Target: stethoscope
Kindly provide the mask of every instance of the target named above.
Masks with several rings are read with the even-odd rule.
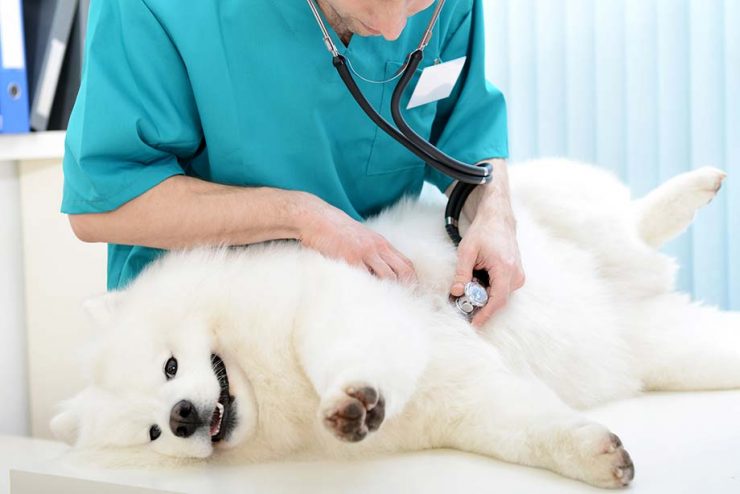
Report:
[[[416,50],[408,55],[405,67],[393,92],[391,103],[391,112],[395,127],[382,117],[366,99],[353,78],[347,59],[339,53],[322,19],[314,0],[307,1],[323,34],[325,46],[333,57],[333,64],[343,81],[354,98],[371,120],[394,139],[430,166],[458,181],[450,195],[445,214],[446,231],[454,244],[458,246],[461,239],[458,224],[464,203],[476,186],[490,182],[492,178],[492,166],[488,163],[472,165],[455,160],[421,137],[406,122],[401,111],[401,98],[423,57],[423,51],[431,40],[433,29],[446,0],[439,0],[419,45]],[[489,286],[489,277],[485,270],[476,270],[473,274],[473,280],[465,286],[465,294],[453,300],[454,306],[468,318],[472,318],[475,312],[487,303],[488,297],[485,287]]]

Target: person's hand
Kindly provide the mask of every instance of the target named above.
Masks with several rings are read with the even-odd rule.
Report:
[[[523,286],[525,278],[517,242],[515,228],[504,221],[493,219],[473,222],[458,247],[458,261],[453,285],[450,291],[456,297],[463,294],[465,284],[471,280],[473,270],[479,269],[488,272],[491,285],[488,291],[490,301],[473,317],[472,324],[478,328],[486,323],[492,315],[505,306],[512,292]]]
[[[481,327],[498,311],[506,305],[511,293],[523,286],[525,278],[516,236],[516,222],[511,204],[506,163],[502,160],[492,160],[495,180],[490,184],[477,187],[467,199],[463,212],[472,222],[458,248],[458,260],[454,279],[449,292],[456,297],[463,295],[465,284],[471,281],[474,270],[484,270],[488,273],[490,282],[488,303],[477,312],[472,321],[473,326]]]
[[[400,281],[404,283],[412,283],[416,281],[416,274],[412,262],[396,249],[381,235],[371,230],[342,211],[315,197],[308,200],[306,219],[301,229],[300,240],[302,244],[317,251],[330,258],[341,259],[352,265],[362,267],[380,278]]]

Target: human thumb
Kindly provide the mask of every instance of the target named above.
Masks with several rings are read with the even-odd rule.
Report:
[[[458,297],[463,295],[465,285],[472,280],[472,273],[476,258],[476,254],[474,250],[463,248],[458,249],[458,260],[454,279],[450,291],[451,295]]]

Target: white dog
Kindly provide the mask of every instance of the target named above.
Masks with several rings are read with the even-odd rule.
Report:
[[[158,458],[218,458],[230,461],[256,461],[296,456],[347,458],[394,451],[449,447],[550,470],[602,487],[626,486],[634,476],[634,466],[617,436],[575,410],[636,394],[643,390],[696,390],[740,387],[740,315],[691,304],[687,296],[673,292],[674,262],[655,248],[689,226],[696,210],[713,199],[725,175],[708,167],[680,175],[639,200],[631,201],[628,190],[608,173],[583,165],[554,160],[511,166],[511,185],[526,283],[480,333],[450,307],[448,294],[457,256],[443,229],[442,203],[404,201],[367,223],[413,260],[420,282],[413,288],[389,282],[286,241],[236,249],[204,249],[169,254],[145,271],[127,290],[97,299],[87,307],[103,330],[88,360],[91,385],[69,401],[51,423],[55,433],[84,451],[113,451],[117,462],[152,464]]]

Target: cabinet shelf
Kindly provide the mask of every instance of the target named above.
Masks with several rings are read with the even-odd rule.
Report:
[[[64,147],[65,131],[50,131],[46,132],[35,132],[24,134],[0,134],[0,162],[10,162],[32,160],[55,159],[62,159],[64,152]]]

